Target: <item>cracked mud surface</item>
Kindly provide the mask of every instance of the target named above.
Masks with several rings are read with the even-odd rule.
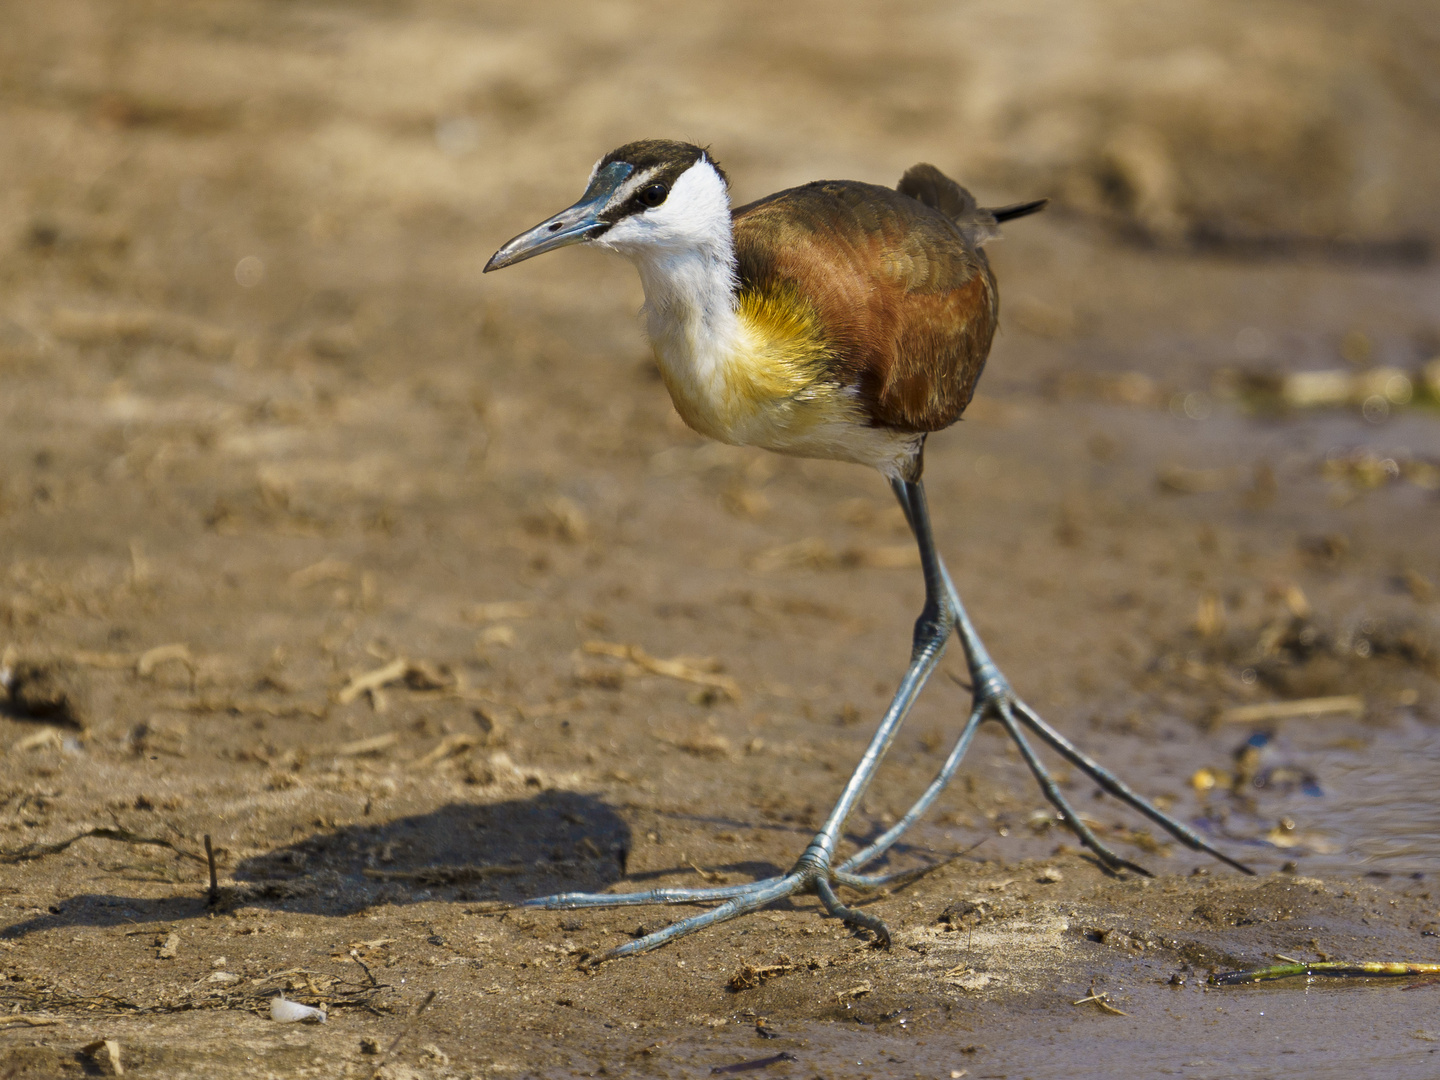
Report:
[[[584,971],[580,961],[676,911],[517,912],[502,902],[558,891],[748,880],[787,869],[838,792],[904,666],[922,589],[902,520],[875,475],[703,443],[679,424],[643,351],[633,271],[578,249],[481,280],[479,267],[500,242],[571,200],[593,156],[631,136],[708,137],[744,199],[823,174],[884,182],[923,158],[969,179],[957,113],[906,110],[950,77],[922,33],[937,7],[916,4],[881,26],[852,11],[791,64],[755,44],[796,27],[758,9],[682,23],[616,5],[578,27],[556,6],[241,4],[3,5],[0,123],[0,644],[11,688],[0,704],[0,1074],[43,1077],[113,1072],[142,1076],[696,1076],[752,1062],[757,1076],[1433,1076],[1439,987],[1355,982],[1206,989],[1207,972],[1300,958],[1440,962],[1440,815],[1433,796],[1440,713],[1440,425],[1418,374],[1440,347],[1436,268],[1384,245],[1425,225],[1423,198],[1401,216],[1348,219],[1342,196],[1314,189],[1314,204],[1377,246],[1306,257],[1177,247],[1167,228],[1227,196],[1097,210],[1063,180],[977,151],[974,182],[989,203],[1032,196],[1045,176],[1071,195],[994,246],[1004,327],[967,420],[930,443],[926,473],[939,540],[980,631],[1020,694],[1076,742],[1260,872],[1247,880],[1163,840],[1067,769],[1061,783],[1120,852],[1157,872],[1153,881],[1107,877],[1056,823],[1012,747],[984,728],[956,783],[888,865],[965,853],[925,879],[869,905],[896,933],[886,953],[800,898],[650,954]],[[876,835],[928,782],[964,717],[964,693],[937,677],[848,829],[852,841]],[[1258,408],[1253,389],[1290,370],[1391,366],[1416,376],[1412,402],[1321,411]],[[329,1009],[324,1026],[276,1025],[268,1005],[277,993]],[[1330,701],[1320,713],[1247,722],[1244,710],[1297,699]],[[218,849],[220,903],[208,905],[204,836]],[[752,95],[756,71],[772,71],[784,95]],[[638,131],[633,99],[660,110]]]

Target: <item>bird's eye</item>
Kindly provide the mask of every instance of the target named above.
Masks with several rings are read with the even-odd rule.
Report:
[[[653,208],[662,204],[668,196],[668,186],[662,183],[655,183],[647,186],[639,191],[637,198],[639,202],[647,207]]]

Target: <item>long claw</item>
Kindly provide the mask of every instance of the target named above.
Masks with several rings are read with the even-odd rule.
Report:
[[[654,949],[672,940],[760,908],[794,893],[805,887],[802,875],[791,874],[762,883],[764,887],[744,896],[735,897],[720,906],[610,950],[590,962],[594,964]]]
[[[1255,875],[1254,870],[1232,858],[1207,842],[1197,834],[1138,795],[1122,781],[1077,748],[1021,701],[1016,700],[1014,704],[1022,719],[1040,738],[1059,754],[1093,779],[1101,788],[1158,824],[1178,840],[1194,850],[1202,851],[1247,875]]]
[[[892,937],[889,929],[884,921],[866,912],[843,904],[836,895],[827,878],[821,876],[815,880],[816,892],[829,913],[840,918],[848,924],[870,930],[876,935],[877,944],[887,949],[892,945]]]
[[[941,868],[950,864],[957,856],[952,856],[943,860],[922,866],[885,874],[869,875],[856,874],[837,869],[832,871],[831,878],[837,883],[859,891],[868,891],[892,885],[902,886],[918,880]]]
[[[687,903],[729,899],[759,890],[765,882],[705,888],[660,888],[636,893],[588,893],[574,892],[557,894],[525,900],[516,906],[552,910],[613,907],[635,905]]]
[[[1103,844],[1070,804],[1058,787],[1020,730],[1008,703],[1001,701],[996,710],[998,717],[1016,744],[1048,800],[1055,806],[1068,825],[1085,845],[1095,852],[1105,866],[1112,871],[1127,869],[1148,877],[1155,876],[1147,869],[1119,856]]]

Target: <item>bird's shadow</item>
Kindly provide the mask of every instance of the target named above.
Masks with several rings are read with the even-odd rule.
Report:
[[[591,795],[549,790],[529,798],[490,804],[452,803],[423,814],[370,824],[359,823],[312,835],[236,864],[215,905],[210,903],[202,882],[189,895],[154,899],[110,894],[79,894],[0,931],[0,939],[18,940],[34,932],[76,926],[140,925],[198,918],[219,907],[255,906],[299,913],[344,916],[382,904],[407,904],[430,900],[511,902],[547,892],[601,890],[623,877],[631,843],[631,829],[615,810]]]

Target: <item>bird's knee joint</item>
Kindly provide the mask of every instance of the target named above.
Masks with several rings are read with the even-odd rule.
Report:
[[[1000,704],[1011,698],[1012,694],[1009,684],[998,670],[990,669],[972,673],[975,694],[978,699],[992,703],[991,710],[998,715]]]
[[[913,652],[916,656],[927,650],[934,650],[942,647],[947,640],[954,626],[954,616],[948,609],[927,607],[917,620],[914,627]]]

